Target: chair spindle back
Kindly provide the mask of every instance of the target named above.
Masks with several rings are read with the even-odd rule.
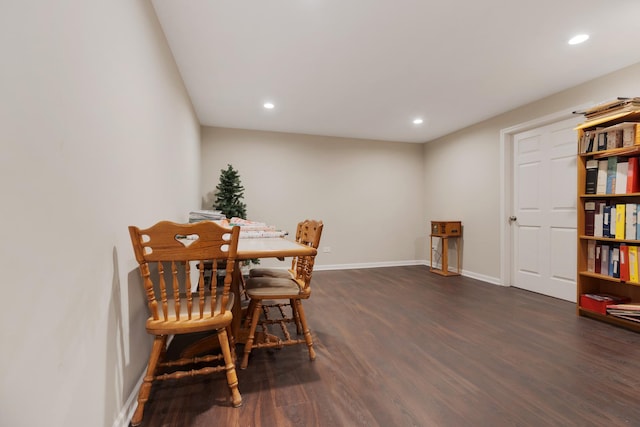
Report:
[[[225,314],[237,252],[237,246],[240,228],[236,226],[230,229],[213,222],[206,221],[192,224],[179,224],[168,221],[162,221],[147,229],[130,226],[129,230],[136,258],[139,264],[149,308],[153,321],[166,322],[175,322],[184,326],[188,323],[219,315]],[[222,291],[219,295],[217,291],[218,260],[227,268]],[[205,262],[213,266],[211,281],[205,278]],[[197,269],[196,290],[192,280],[192,262]]]
[[[307,219],[298,224],[296,232],[296,242],[318,249],[323,228],[323,222],[321,221]],[[310,284],[314,266],[315,256],[299,256],[294,258],[292,267],[296,280],[304,293],[310,292]]]

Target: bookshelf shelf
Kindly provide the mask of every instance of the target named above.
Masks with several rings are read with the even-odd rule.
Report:
[[[595,159],[599,159],[606,158],[612,156],[635,156],[640,155],[640,146],[633,146],[631,147],[626,147],[620,148],[601,151],[597,151],[588,153],[581,153],[580,155],[583,157],[591,157]]]
[[[578,275],[585,277],[590,277],[608,281],[616,283],[624,283],[625,285],[634,286],[640,286],[640,283],[636,282],[628,281],[624,281],[624,282],[617,278],[614,278],[606,275],[598,274],[586,271],[581,271]]]
[[[620,198],[618,199],[633,198],[640,198],[640,193],[627,193],[625,194],[605,194],[607,195],[601,194],[583,194],[579,196],[580,198],[587,199],[602,199],[604,195],[605,197],[609,199],[615,199]]]
[[[578,225],[577,252],[577,314],[640,332],[640,316],[636,320],[627,320],[607,313],[606,302],[596,311],[590,309],[592,301],[584,298],[595,296],[619,297],[640,305],[640,282],[638,268],[640,260],[640,106],[634,104],[630,111],[619,112],[589,120],[589,112],[585,113],[588,121],[578,127],[577,186]]]

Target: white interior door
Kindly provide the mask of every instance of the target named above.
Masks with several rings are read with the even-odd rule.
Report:
[[[573,118],[513,135],[514,152],[513,214],[511,221],[513,241],[512,277],[514,286],[531,291],[575,302],[576,298],[576,170],[577,134],[574,128],[581,120]]]

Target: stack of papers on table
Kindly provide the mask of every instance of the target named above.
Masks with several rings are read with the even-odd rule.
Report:
[[[270,226],[265,223],[242,219],[242,218],[233,217],[229,221],[229,226],[240,226],[240,238],[264,238],[283,237],[289,234],[285,231],[277,230],[274,226]]]
[[[202,221],[218,221],[222,220],[226,218],[222,212],[218,210],[194,210],[189,213],[189,223],[194,223]]]

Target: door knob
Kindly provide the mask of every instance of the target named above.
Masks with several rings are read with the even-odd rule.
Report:
[[[509,222],[512,223],[516,221],[517,219],[517,217],[515,216],[510,216],[509,218]]]

